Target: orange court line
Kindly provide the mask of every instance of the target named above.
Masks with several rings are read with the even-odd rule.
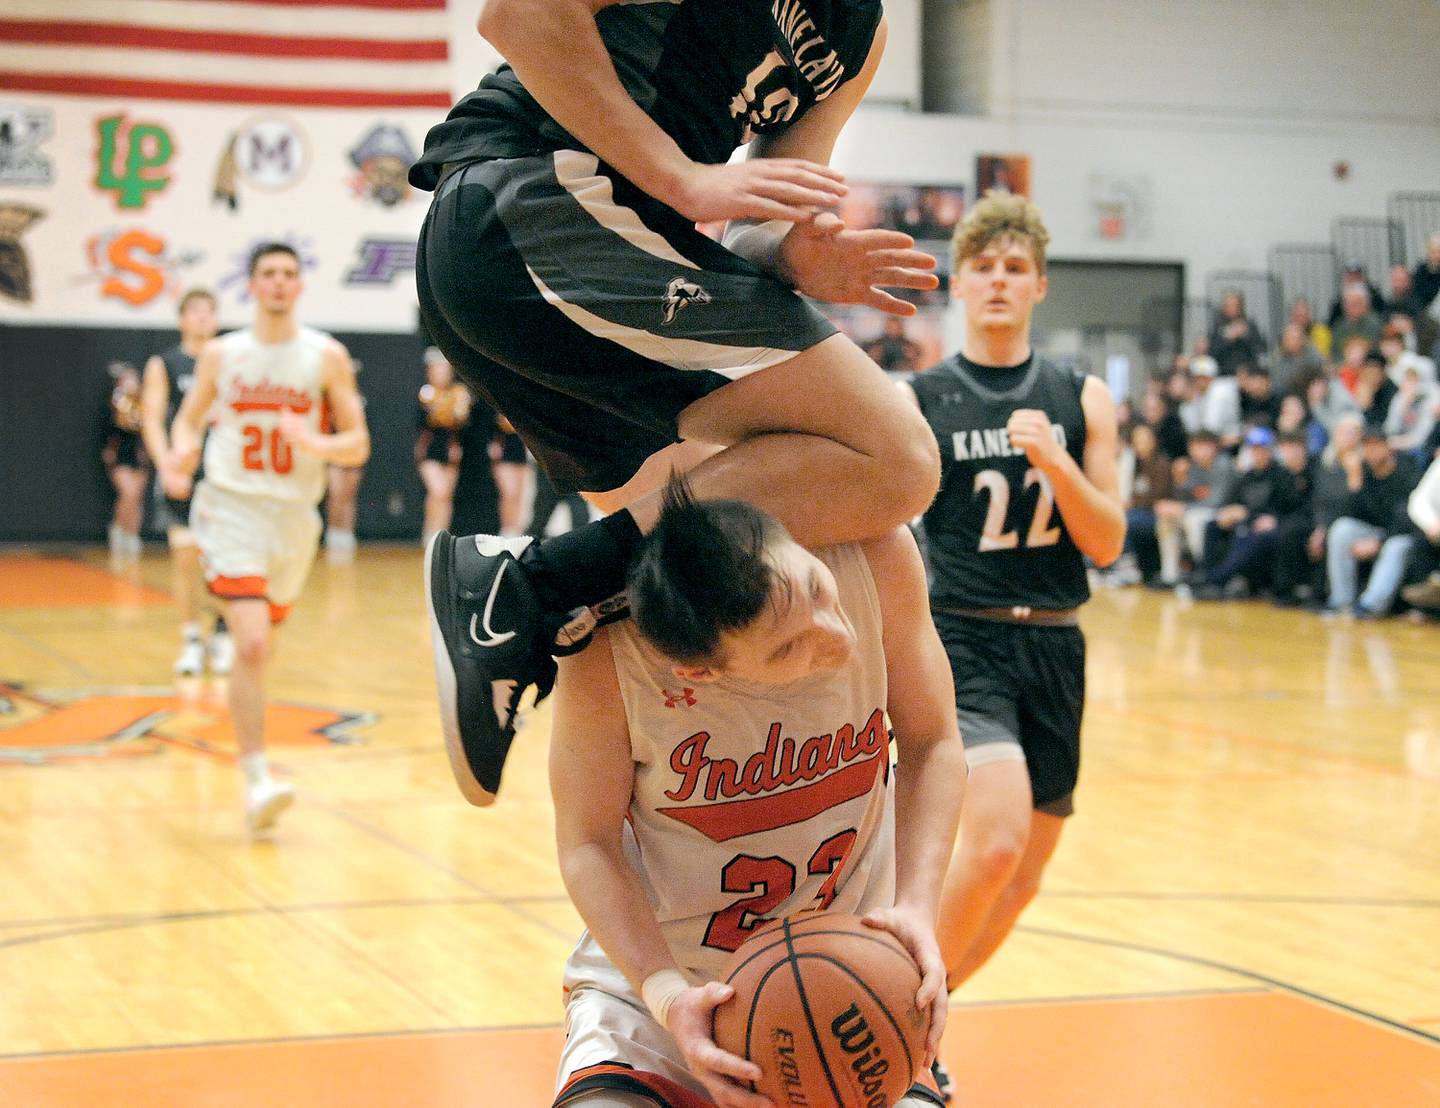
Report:
[[[953,1008],[942,1051],[966,1108],[1019,1108],[1058,1104],[1114,1108],[1241,1108],[1353,1108],[1358,1104],[1406,1106],[1437,1103],[1440,1092],[1440,1046],[1282,992],[1247,992]],[[0,1103],[61,1108],[115,1104],[119,1089],[125,1104],[220,1108],[303,1104],[308,1108],[544,1108],[550,1103],[563,1033],[559,1028],[518,1028],[116,1051],[0,1060]]]
[[[102,605],[129,607],[167,604],[172,602],[168,594],[71,559],[26,555],[0,556],[0,607],[86,607]]]

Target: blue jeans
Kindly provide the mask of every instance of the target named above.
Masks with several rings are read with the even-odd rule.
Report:
[[[1327,535],[1327,565],[1330,589],[1329,605],[1333,608],[1348,608],[1356,604],[1358,565],[1351,548],[1355,542],[1365,539],[1384,539],[1374,564],[1367,587],[1358,600],[1359,607],[1377,614],[1387,614],[1403,579],[1406,563],[1414,538],[1411,534],[1386,536],[1382,529],[1354,518],[1346,517],[1338,520],[1331,526]]]

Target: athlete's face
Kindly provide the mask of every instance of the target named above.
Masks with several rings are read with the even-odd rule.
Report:
[[[770,553],[778,574],[769,603],[748,627],[721,635],[723,664],[716,669],[678,667],[678,674],[700,680],[722,676],[775,685],[784,684],[840,667],[850,659],[857,643],[854,628],[841,606],[833,573],[822,561],[789,539],[777,542]]]
[[[968,327],[986,331],[1028,331],[1034,307],[1045,298],[1048,288],[1047,278],[1041,274],[1030,245],[1022,240],[1001,238],[974,255],[963,260],[952,282],[954,293],[964,303]]]
[[[303,288],[298,261],[287,253],[277,252],[262,256],[257,262],[249,283],[250,291],[260,309],[269,313],[282,314],[291,311]]]
[[[198,339],[207,339],[213,337],[218,330],[215,305],[208,297],[196,296],[189,300],[180,315],[179,322],[182,336]]]

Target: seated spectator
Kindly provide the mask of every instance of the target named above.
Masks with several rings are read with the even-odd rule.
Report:
[[[1324,372],[1324,361],[1300,325],[1292,321],[1282,332],[1280,347],[1275,359],[1273,376],[1273,387],[1281,394],[1295,390],[1300,383]]]
[[[1261,364],[1252,365],[1243,364],[1237,370],[1236,379],[1238,384],[1241,421],[1246,426],[1264,426],[1274,429],[1279,415],[1280,400],[1273,388],[1269,370]]]
[[[921,346],[906,335],[904,322],[900,317],[888,316],[884,321],[882,333],[865,345],[864,352],[893,378],[904,380],[913,375],[920,367]]]
[[[1272,571],[1274,603],[1279,606],[1297,606],[1314,593],[1315,562],[1309,557],[1307,548],[1314,521],[1315,492],[1319,468],[1316,457],[1310,452],[1305,434],[1300,431],[1281,431],[1277,438],[1277,450],[1281,467],[1290,475],[1297,495],[1297,502],[1291,510],[1279,516]]]
[[[1399,387],[1406,370],[1412,367],[1416,370],[1423,385],[1433,388],[1437,383],[1436,365],[1433,359],[1410,350],[1407,345],[1407,340],[1414,332],[1407,332],[1405,321],[1409,317],[1397,316],[1383,329],[1379,349],[1385,360],[1387,377]]]
[[[1358,415],[1358,408],[1352,395],[1339,378],[1338,374],[1312,380],[1307,387],[1305,398],[1307,411],[1311,419],[1320,424],[1332,437],[1337,422],[1346,415]]]
[[[1333,335],[1328,325],[1317,321],[1313,317],[1313,309],[1308,299],[1301,297],[1292,302],[1289,319],[1290,323],[1300,328],[1306,340],[1316,351],[1322,359],[1329,359],[1332,351]]]
[[[1363,266],[1353,262],[1346,267],[1342,276],[1339,294],[1331,306],[1328,321],[1333,331],[1345,316],[1347,294],[1356,293],[1363,294],[1367,311],[1379,317],[1385,310],[1385,300],[1379,290],[1369,279]]]
[[[1402,350],[1418,358],[1423,357],[1434,368],[1436,359],[1440,357],[1440,321],[1428,312],[1423,311],[1414,316],[1400,311],[1391,313],[1384,327],[1400,336]],[[1382,329],[1382,350],[1384,346],[1385,333]]]
[[[1141,401],[1141,417],[1155,432],[1159,451],[1171,459],[1182,457],[1186,453],[1188,437],[1183,423],[1164,393],[1157,389],[1149,389]]]
[[[1328,442],[1329,436],[1327,429],[1309,410],[1305,400],[1299,395],[1291,393],[1282,397],[1279,416],[1276,423],[1276,429],[1279,434],[1298,434],[1304,439],[1308,455],[1316,457],[1323,451]]]
[[[1417,367],[1412,364],[1405,370],[1398,389],[1390,403],[1383,429],[1392,447],[1399,453],[1404,454],[1423,464],[1428,459],[1423,456],[1423,450],[1436,424],[1436,392],[1433,386],[1422,383]]]
[[[1405,579],[1413,583],[1401,590],[1404,600],[1418,609],[1440,610],[1440,456],[1436,456],[1430,463],[1419,484],[1411,495],[1407,505],[1408,514],[1418,533],[1412,546]]]
[[[1291,475],[1274,459],[1275,434],[1270,428],[1256,427],[1247,431],[1244,441],[1249,457],[1249,466],[1235,481],[1228,497],[1206,529],[1201,579],[1195,593],[1197,599],[1218,599],[1226,595],[1229,587],[1243,579],[1252,587],[1270,581],[1280,519],[1298,510],[1302,501]]]
[[[1382,429],[1390,410],[1390,403],[1399,390],[1387,375],[1384,358],[1378,350],[1372,350],[1365,355],[1353,392],[1356,403],[1367,426]]]
[[[1243,294],[1236,290],[1227,290],[1224,295],[1209,337],[1209,354],[1217,363],[1219,376],[1233,376],[1240,365],[1257,363],[1266,349],[1266,343],[1257,326],[1246,314]]]
[[[1358,618],[1374,618],[1388,614],[1403,577],[1415,534],[1408,513],[1408,500],[1420,481],[1420,471],[1410,460],[1397,455],[1379,428],[1367,427],[1363,433],[1361,449],[1363,460],[1358,485],[1353,470],[1347,473],[1350,490],[1355,493],[1351,514],[1336,520],[1327,534],[1326,549],[1329,590],[1328,611],[1338,613],[1353,609]],[[1365,591],[1356,599],[1359,562],[1375,560]]]
[[[1201,430],[1209,431],[1218,438],[1223,449],[1231,449],[1238,444],[1242,431],[1238,388],[1233,378],[1217,379],[1218,367],[1214,359],[1207,356],[1198,356],[1191,359],[1191,398],[1180,406],[1179,414],[1188,434]]]
[[[1425,259],[1418,263],[1412,272],[1412,288],[1410,296],[1416,315],[1426,310],[1440,293],[1440,232],[1430,234],[1427,243],[1427,253]]]
[[[1279,575],[1274,583],[1277,602],[1286,605],[1317,602],[1325,595],[1327,582],[1325,560],[1327,532],[1337,519],[1353,514],[1355,499],[1361,484],[1362,464],[1360,442],[1364,424],[1357,412],[1352,411],[1339,417],[1334,427],[1332,436],[1315,472],[1310,500],[1309,529],[1296,556],[1287,557],[1282,549],[1277,550],[1277,569],[1283,565],[1289,573]],[[1281,536],[1281,547],[1288,541],[1297,542],[1299,537],[1291,534]]]
[[[1158,501],[1156,507],[1157,518],[1163,521],[1178,521],[1180,534],[1174,537],[1168,527],[1158,528],[1163,580],[1178,581],[1182,537],[1195,566],[1203,561],[1205,527],[1213,520],[1218,509],[1227,500],[1234,477],[1234,466],[1230,455],[1220,451],[1218,438],[1210,431],[1201,430],[1189,435],[1186,456],[1172,462],[1172,498]]]
[[[1334,377],[1353,398],[1359,380],[1365,359],[1372,349],[1371,345],[1362,335],[1349,338],[1341,347],[1341,360],[1335,367]]]
[[[1114,573],[1117,583],[1132,584],[1139,580],[1153,581],[1159,576],[1161,562],[1157,537],[1156,503],[1172,496],[1172,460],[1158,449],[1158,441],[1154,428],[1144,422],[1133,425],[1129,435],[1130,450],[1121,458],[1129,479],[1122,483],[1129,488],[1125,503],[1127,526],[1124,554]]]
[[[1335,347],[1343,351],[1347,342],[1355,338],[1363,338],[1368,346],[1373,346],[1379,339],[1382,327],[1381,318],[1372,304],[1372,299],[1365,286],[1352,284],[1346,287],[1340,299],[1341,315],[1331,322]]]

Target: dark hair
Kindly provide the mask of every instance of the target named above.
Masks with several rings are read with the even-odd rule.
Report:
[[[252,278],[260,261],[263,257],[273,254],[280,253],[290,255],[296,262],[298,268],[300,264],[300,258],[295,248],[287,243],[275,241],[261,243],[251,252],[248,267],[248,273]]]
[[[765,548],[785,531],[775,519],[749,504],[731,500],[695,500],[684,477],[672,475],[664,490],[662,508],[657,525],[644,539],[627,578],[631,613],[639,631],[669,658],[687,664],[719,662],[720,634],[748,626],[768,604],[777,574]]]
[[[1187,441],[1191,443],[1201,443],[1203,442],[1218,445],[1219,441],[1218,437],[1214,432],[1204,429],[1200,429],[1189,434]]]
[[[213,308],[218,307],[217,299],[214,293],[207,288],[195,287],[186,291],[179,300],[177,314],[183,315],[190,303],[196,300],[207,300]]]

